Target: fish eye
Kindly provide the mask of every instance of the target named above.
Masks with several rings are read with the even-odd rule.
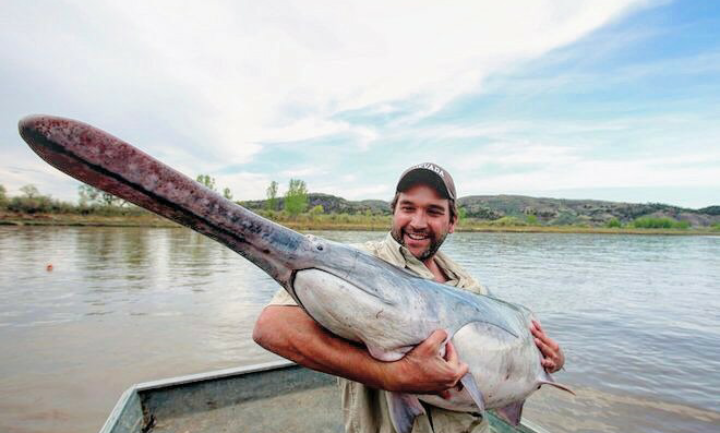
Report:
[[[312,242],[313,246],[314,249],[318,251],[324,251],[325,247],[324,243],[322,238],[318,238],[312,235],[306,235],[306,238]]]

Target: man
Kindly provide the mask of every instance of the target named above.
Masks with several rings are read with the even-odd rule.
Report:
[[[354,433],[393,433],[384,392],[446,395],[456,385],[469,368],[458,359],[452,344],[448,343],[444,358],[438,353],[447,335],[443,330],[436,331],[399,361],[385,362],[373,359],[365,348],[329,333],[305,313],[284,290],[280,290],[258,319],[253,336],[256,342],[268,350],[312,369],[339,376],[346,431]],[[392,230],[383,241],[367,243],[360,247],[381,259],[423,277],[478,293],[487,293],[486,289],[439,250],[448,234],[453,233],[458,219],[455,186],[449,173],[435,164],[427,163],[408,168],[400,177],[392,203],[393,217]],[[426,405],[427,414],[416,418],[412,433],[431,433],[484,432],[489,430],[487,421],[479,414],[449,411]],[[535,324],[531,330],[544,357],[543,366],[550,372],[560,369],[564,362],[563,350]]]

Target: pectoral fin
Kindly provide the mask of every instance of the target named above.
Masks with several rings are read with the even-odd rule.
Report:
[[[575,392],[569,387],[563,384],[557,383],[551,375],[543,370],[539,379],[539,385],[549,385],[557,388],[567,392],[575,396]]]
[[[412,430],[415,418],[420,415],[426,413],[418,399],[415,395],[386,392],[387,402],[392,424],[397,433],[408,433]]]
[[[476,404],[480,412],[485,411],[485,403],[482,394],[478,388],[474,379],[474,378],[470,372],[469,372],[461,378],[461,382],[465,390],[469,393],[473,400]]]
[[[502,419],[514,426],[518,425],[521,419],[523,407],[525,400],[521,400],[523,401],[513,403],[501,408],[495,409],[496,414]]]

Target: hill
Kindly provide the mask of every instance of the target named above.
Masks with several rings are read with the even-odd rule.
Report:
[[[602,226],[614,218],[623,223],[627,223],[641,217],[664,218],[672,218],[679,221],[687,221],[692,227],[706,227],[720,222],[720,206],[711,206],[696,210],[658,203],[648,203],[644,204],[590,200],[576,200],[510,195],[477,195],[458,198],[458,206],[466,217],[487,220],[495,220],[505,217],[515,217],[524,219],[533,214],[542,224],[557,225],[585,224],[592,226]],[[357,214],[390,215],[390,203],[382,200],[351,201],[330,194],[310,193],[308,197],[308,209],[321,204],[325,213],[357,215]],[[265,210],[265,200],[241,202],[241,204],[255,211]],[[278,209],[283,209],[283,198],[278,198]]]
[[[370,213],[374,215],[390,215],[389,203],[381,200],[373,200],[351,201],[333,195],[320,193],[308,193],[308,210],[320,204],[326,214],[346,214],[353,215]],[[258,211],[266,209],[266,200],[244,201],[240,204],[254,211]],[[284,209],[284,198],[278,196],[277,201],[277,209]]]
[[[590,200],[575,200],[508,195],[471,196],[463,197],[458,200],[458,206],[465,209],[466,216],[476,218],[493,220],[506,216],[524,218],[528,215],[535,215],[541,222],[553,225],[564,225],[582,223],[592,225],[603,225],[614,218],[623,223],[627,223],[641,217],[664,218],[671,218],[681,221],[687,221],[691,226],[704,227],[720,222],[720,213],[717,206],[712,206],[696,210],[658,203],[648,203],[644,204]]]

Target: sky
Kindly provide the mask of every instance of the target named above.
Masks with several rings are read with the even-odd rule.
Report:
[[[28,114],[48,114],[80,120],[110,132],[191,177],[207,173],[239,200],[262,199],[271,180],[279,182],[281,195],[291,179],[303,179],[310,190],[352,199],[391,199],[400,173],[413,164],[434,162],[453,174],[459,195],[515,194],[548,197],[660,203],[696,208],[720,203],[720,2],[628,0],[508,1],[250,1],[26,1],[3,1],[0,30],[0,182],[12,197],[28,183],[54,198],[75,202],[79,183],[41,161],[17,135],[17,121]]]

